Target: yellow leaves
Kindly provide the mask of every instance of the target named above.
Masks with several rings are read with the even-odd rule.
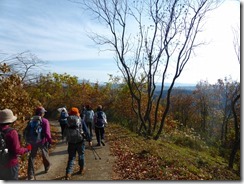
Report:
[[[16,74],[11,74],[10,71],[10,67],[8,66],[4,63],[5,64],[0,64],[0,69],[3,73],[5,72],[9,72],[9,74],[4,75],[0,76],[0,91],[1,89],[0,98],[0,105],[1,109],[8,108],[10,109],[17,115],[18,119],[14,126],[17,130],[22,131],[21,126],[22,124],[25,120],[25,116],[27,116],[31,113],[33,113],[33,112],[29,110],[36,104],[32,102],[30,97],[28,93],[23,88],[23,84],[21,78],[21,77]]]

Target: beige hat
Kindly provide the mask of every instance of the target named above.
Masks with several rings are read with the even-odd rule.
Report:
[[[12,123],[16,121],[17,117],[13,115],[13,114],[12,110],[8,109],[3,109],[5,110],[0,110],[0,124],[3,124]]]

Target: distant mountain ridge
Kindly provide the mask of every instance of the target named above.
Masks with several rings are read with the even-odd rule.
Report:
[[[175,90],[179,90],[184,94],[191,94],[196,88],[196,84],[182,83],[175,83],[172,91],[172,93],[173,95]],[[160,92],[161,88],[161,84],[160,83],[156,83],[155,97],[156,96],[158,96]],[[166,93],[169,88],[171,84],[170,83],[166,83],[164,84],[165,86],[164,85],[163,97],[167,96],[166,95]],[[86,82],[91,84],[92,86],[96,84],[97,83],[91,82],[88,80],[78,80],[79,84],[80,83]],[[104,86],[102,85],[106,85],[107,82],[101,82],[103,83],[99,83],[99,85]],[[113,88],[115,88],[119,87],[119,84],[115,84],[114,83]]]

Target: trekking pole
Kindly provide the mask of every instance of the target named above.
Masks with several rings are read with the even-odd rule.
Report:
[[[96,160],[97,158],[98,157],[101,161],[101,158],[93,147],[91,145],[91,148],[95,157]],[[96,156],[97,156],[97,157],[96,158]]]
[[[97,160],[97,157],[92,148],[91,147],[95,160]]]

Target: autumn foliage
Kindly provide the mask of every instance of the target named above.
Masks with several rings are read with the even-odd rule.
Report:
[[[211,156],[205,151],[201,151],[181,146],[178,146],[165,139],[158,141],[147,140],[137,135],[118,125],[111,125],[108,129],[107,137],[110,143],[112,152],[117,158],[114,168],[116,175],[113,179],[116,180],[184,180],[231,180],[239,180],[240,178],[233,172],[226,167],[223,159],[216,155]]]
[[[47,111],[46,115],[49,120],[56,120],[58,115],[57,108],[66,106],[68,109],[75,105],[81,110],[84,105],[90,104],[94,111],[99,104],[103,106],[108,118],[109,123],[117,124],[109,127],[108,139],[111,141],[111,149],[113,153],[117,158],[115,169],[117,176],[113,179],[118,180],[204,180],[234,179],[239,178],[230,171],[227,164],[233,143],[238,143],[238,133],[239,129],[238,118],[240,121],[240,101],[236,100],[236,124],[232,116],[226,116],[226,121],[221,121],[224,113],[224,109],[219,102],[225,99],[229,99],[227,104],[231,105],[235,96],[231,95],[233,91],[238,92],[238,85],[229,84],[229,96],[223,96],[223,91],[217,95],[215,90],[215,95],[204,94],[207,90],[219,89],[220,83],[215,86],[211,86],[207,84],[200,84],[192,94],[185,95],[179,92],[172,95],[171,104],[171,108],[167,117],[163,131],[159,140],[155,141],[145,134],[138,134],[139,119],[134,112],[135,108],[132,108],[132,99],[127,85],[123,83],[118,83],[113,77],[107,84],[92,83],[88,81],[79,81],[77,77],[64,73],[65,74],[50,73],[46,75],[37,76],[35,80],[28,83],[24,82],[19,75],[11,71],[11,67],[4,63],[0,63],[0,103],[1,109],[7,108],[11,109],[18,117],[17,121],[13,126],[21,135],[28,119],[32,116],[34,108],[38,105],[43,105]],[[240,150],[236,149],[234,155],[233,167],[234,171],[240,174]],[[21,165],[20,172],[21,177],[26,174],[26,168],[27,158],[24,156],[20,158]],[[164,100],[162,99],[157,116],[159,122],[164,108]],[[143,93],[141,97],[142,108],[146,108],[146,97]],[[152,114],[149,115],[151,120],[154,122],[155,106],[152,106]],[[52,136],[56,141],[58,133],[55,129],[52,129]],[[211,159],[218,159],[222,158],[221,164],[217,165]],[[208,159],[204,152],[208,152],[213,158]],[[126,129],[121,129],[120,125],[131,130],[131,132]],[[152,124],[152,129],[156,128],[157,124]],[[21,144],[25,145],[23,139]],[[226,86],[222,82],[221,86]],[[204,168],[202,171],[198,168]]]

